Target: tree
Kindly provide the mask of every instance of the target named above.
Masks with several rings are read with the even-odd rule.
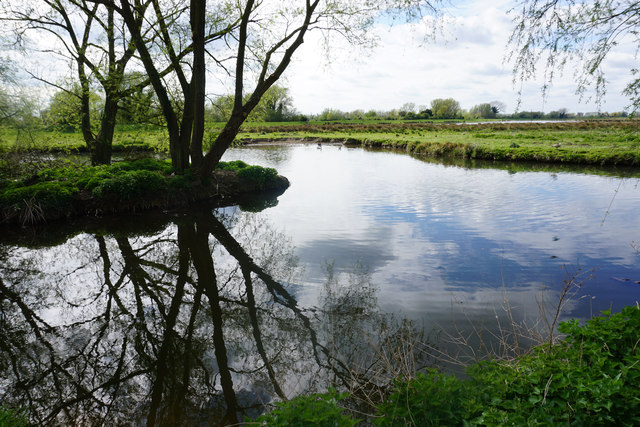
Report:
[[[411,102],[407,102],[402,105],[399,109],[399,114],[401,117],[405,117],[406,115],[410,113],[415,114],[417,110],[416,104]]]
[[[50,101],[48,108],[42,112],[42,117],[45,124],[59,131],[72,132],[81,129],[83,122],[83,109],[82,105],[83,101],[82,88],[77,83],[69,89],[60,90],[54,94]],[[100,116],[102,108],[102,99],[94,92],[90,92],[88,97],[89,99],[89,114],[91,122],[95,122]]]
[[[212,102],[208,113],[211,119],[216,122],[226,122],[230,118],[234,103],[234,96],[229,94],[216,97]]]
[[[502,113],[506,111],[506,106],[507,105],[500,101],[495,100],[497,101],[491,101],[490,104],[492,110],[495,115]]]
[[[80,119],[79,128],[90,151],[92,164],[108,164],[111,160],[111,149],[117,114],[120,100],[139,91],[148,84],[148,78],[135,85],[125,84],[125,68],[134,55],[135,47],[113,9],[85,0],[42,0],[38,2],[7,2],[0,10],[0,20],[13,24],[16,43],[23,42],[26,35],[34,37],[52,37],[57,42],[46,48],[46,53],[70,62],[75,71],[80,89],[73,92],[79,99],[78,110]],[[92,85],[97,82],[102,91],[103,101],[101,113],[97,117],[92,114]],[[42,76],[31,75],[35,78],[62,90],[68,90]],[[144,34],[149,40],[153,40],[152,34]]]
[[[524,81],[535,77],[537,64],[542,61],[544,65],[544,83],[543,90],[545,94],[557,71],[561,71],[570,63],[577,62],[576,72],[577,91],[582,97],[589,88],[595,86],[596,101],[600,101],[606,90],[606,81],[602,66],[605,59],[614,47],[624,39],[632,41],[637,46],[640,42],[640,3],[634,0],[602,0],[593,2],[586,0],[522,0],[516,11],[515,26],[510,39],[512,49],[509,58],[514,61],[514,78]],[[634,77],[628,84],[624,92],[630,99],[635,110],[640,106],[640,77],[638,69],[632,68],[631,72]]]
[[[249,115],[247,120],[252,121],[275,122],[291,120],[289,119],[295,115],[293,108],[293,101],[289,94],[289,89],[278,85],[274,85],[266,91],[258,104]],[[212,107],[209,113],[210,117],[215,121],[222,122],[226,122],[231,116],[234,104],[234,96],[230,94],[216,97],[212,103]],[[245,94],[245,101],[251,96]]]
[[[0,124],[15,124],[23,125],[33,120],[35,107],[32,97],[29,96],[17,85],[15,77],[16,70],[12,61],[7,58],[0,58]]]
[[[432,113],[434,118],[439,119],[452,119],[457,118],[460,111],[460,107],[459,102],[452,98],[448,98],[446,99],[435,99],[431,101],[431,107]]]
[[[565,119],[569,117],[568,114],[568,109],[564,108],[562,108],[556,111],[552,111],[547,114],[546,117],[550,119]]]
[[[480,118],[487,119],[496,117],[496,113],[490,103],[483,103],[475,106],[469,112],[472,117],[476,118]]]
[[[327,121],[344,120],[347,114],[342,111],[337,109],[325,108],[320,114],[317,118],[318,120],[323,121]]]
[[[168,130],[172,162],[177,172],[181,173],[190,164],[202,178],[207,178],[239,131],[240,127],[268,90],[277,82],[289,65],[294,53],[302,44],[307,33],[314,29],[324,32],[327,38],[336,33],[344,36],[353,43],[368,44],[372,41],[371,33],[366,32],[381,15],[404,12],[412,19],[428,11],[436,14],[440,1],[400,0],[359,1],[345,0],[326,2],[307,0],[301,3],[247,0],[242,2],[226,1],[211,2],[192,0],[188,3],[153,0],[141,0],[132,5],[128,0],[89,0],[113,10],[123,18],[161,106]],[[233,88],[234,103],[231,115],[206,154],[203,153],[205,86],[207,70],[222,79],[228,77]],[[168,82],[177,82],[178,93],[183,106],[181,115],[169,95]],[[164,80],[158,64],[170,64],[171,74]],[[144,35],[151,30],[160,35],[154,42]]]
[[[293,105],[293,100],[290,96],[287,88],[277,85],[272,85],[265,93],[252,113],[250,117],[251,118],[257,121],[276,122],[289,120],[287,119],[294,114]]]
[[[144,87],[129,93],[130,91],[125,89],[125,95],[120,100],[118,106],[118,122],[130,124],[159,124],[162,116],[157,104],[157,99],[152,88],[148,87]],[[142,72],[132,72],[126,73],[123,80],[123,88],[141,88],[146,80],[146,77]]]

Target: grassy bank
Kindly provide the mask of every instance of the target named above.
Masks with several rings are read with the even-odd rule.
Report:
[[[640,166],[640,120],[624,119],[571,121],[549,123],[537,122],[497,122],[477,124],[404,121],[384,122],[348,122],[268,123],[250,122],[245,124],[237,138],[238,143],[246,143],[285,140],[308,142],[331,141],[357,146],[396,150],[439,158],[449,158],[598,165],[617,165]],[[70,153],[87,151],[81,133],[66,133],[0,128],[0,151],[64,152]],[[121,126],[117,128],[114,138],[114,152],[147,151],[168,152],[168,139],[164,128],[149,126]],[[222,123],[208,123],[206,127],[205,146],[213,140],[221,129]]]
[[[428,156],[470,159],[540,162],[599,165],[622,165],[635,166],[640,165],[640,121],[630,120],[599,120],[578,122],[544,123],[537,122],[525,123],[446,124],[415,122],[358,124],[330,123],[319,125],[311,124],[285,127],[267,126],[245,129],[237,139],[245,143],[286,139],[314,142],[331,141],[357,146],[397,150]]]
[[[630,306],[615,314],[606,313],[582,325],[576,320],[561,323],[559,330],[566,335],[565,339],[552,346],[546,344],[535,348],[528,354],[512,361],[489,361],[469,366],[464,380],[432,370],[419,373],[413,379],[396,381],[385,400],[377,406],[375,413],[366,421],[360,413],[355,416],[347,411],[339,401],[349,399],[348,394],[339,394],[332,390],[326,394],[301,397],[277,405],[276,409],[257,420],[271,426],[300,425],[352,426],[367,421],[379,425],[415,426],[445,425],[638,425],[640,421],[640,342],[637,331],[640,327],[640,306]]]
[[[124,161],[102,166],[93,167],[68,161],[58,161],[45,167],[36,163],[31,171],[22,169],[23,163],[14,168],[7,160],[0,161],[0,223],[34,224],[60,218],[82,215],[94,215],[180,206],[196,201],[217,198],[232,199],[238,195],[287,184],[286,179],[279,177],[274,169],[248,165],[239,161],[220,164],[209,182],[203,182],[193,177],[188,169],[184,175],[175,175],[169,161],[146,158],[133,161]]]
[[[67,132],[49,131],[42,129],[20,129],[5,127],[0,127],[0,152],[26,152],[49,153],[87,153],[88,149],[80,132]],[[157,126],[147,126],[118,126],[113,141],[113,152],[125,153],[135,151],[158,152],[168,151],[168,136],[165,129]]]

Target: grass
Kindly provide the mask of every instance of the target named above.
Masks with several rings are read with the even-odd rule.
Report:
[[[640,120],[624,119],[569,121],[553,123],[530,122],[524,123],[494,122],[479,124],[403,121],[294,122],[278,123],[249,122],[244,124],[241,132],[236,139],[240,143],[288,139],[307,141],[321,140],[343,142],[352,145],[401,151],[434,157],[527,162],[543,162],[596,165],[619,165],[640,166]],[[0,128],[0,151],[73,152],[86,152],[84,141],[79,133],[60,133],[37,130],[33,131]],[[114,136],[114,152],[141,151],[168,152],[168,137],[162,127],[119,125]],[[219,123],[207,123],[207,135],[204,142],[205,148],[214,140],[223,124]]]
[[[196,182],[189,169],[182,175],[175,175],[170,161],[147,158],[118,162],[112,164],[93,167],[69,161],[43,162],[35,162],[30,170],[18,160],[19,165],[15,166],[13,160],[0,160],[0,222],[15,221],[25,224],[41,223],[48,217],[55,218],[74,214],[74,203],[89,199],[109,204],[136,204],[146,197],[170,196],[189,190]],[[235,171],[239,177],[255,183],[260,188],[277,177],[277,170],[235,162],[231,164],[221,163],[218,168]]]
[[[640,121],[626,119],[552,123],[490,123],[473,125],[463,124],[421,123],[405,122],[395,123],[359,123],[308,124],[299,126],[258,126],[245,130],[238,136],[238,140],[245,142],[283,139],[318,140],[343,142],[351,145],[404,151],[425,156],[508,161],[518,161],[600,165],[640,165]]]
[[[26,411],[20,410],[16,410],[8,407],[4,405],[0,405],[0,427],[26,427],[30,425],[26,415]]]
[[[20,129],[4,127],[0,127],[0,152],[9,152],[13,151],[24,152],[57,153],[84,153],[89,151],[80,132],[67,132],[49,131],[42,129]],[[145,151],[156,152],[168,152],[168,137],[164,128],[153,126],[129,126],[118,126],[113,141],[113,152]]]
[[[551,346],[542,344],[526,354],[511,360],[490,360],[472,364],[466,369],[467,379],[441,373],[434,369],[427,369],[411,379],[396,379],[386,399],[377,406],[375,415],[370,419],[377,425],[405,426],[458,425],[638,425],[640,421],[640,397],[637,392],[640,385],[640,343],[637,332],[640,327],[640,306],[626,306],[621,312],[614,314],[607,312],[582,324],[576,320],[561,322],[558,329],[566,337]],[[325,411],[337,425],[349,425],[350,420],[357,423],[346,408],[337,405],[337,400],[330,401],[330,394],[295,399],[278,405],[277,410],[261,417],[259,421],[269,424],[273,419],[280,425],[295,425],[301,415]]]

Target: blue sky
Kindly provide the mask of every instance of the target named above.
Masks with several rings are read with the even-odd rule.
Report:
[[[425,26],[419,22],[404,24],[397,22],[392,27],[382,21],[371,30],[378,38],[377,46],[370,49],[357,48],[335,37],[327,54],[322,46],[322,37],[319,31],[310,31],[280,83],[289,88],[296,108],[301,113],[316,114],[327,108],[351,111],[358,109],[389,111],[408,102],[427,107],[433,99],[451,97],[459,101],[462,108],[469,109],[478,104],[496,100],[504,103],[508,111],[551,111],[566,107],[570,112],[623,111],[630,102],[620,93],[631,78],[630,71],[635,65],[637,45],[622,42],[608,57],[604,65],[605,75],[608,81],[607,92],[600,107],[588,97],[594,92],[587,93],[587,100],[576,95],[575,74],[576,64],[569,64],[562,75],[558,75],[545,98],[542,94],[543,78],[528,82],[513,82],[512,65],[505,62],[509,35],[514,24],[507,12],[516,5],[512,0],[478,0],[474,1],[452,1],[435,40],[425,40]],[[57,81],[59,76],[74,74],[74,70],[51,54],[32,54],[28,58],[20,60],[33,72]],[[212,94],[231,93],[233,88],[217,85],[215,77],[209,76],[208,91]],[[52,36],[41,33],[35,42],[43,48],[49,49],[56,43]],[[51,88],[43,89],[41,84],[31,80],[29,84],[44,98],[55,91]]]
[[[551,111],[566,107],[570,112],[621,111],[628,105],[628,100],[620,94],[630,78],[630,69],[634,66],[636,46],[623,43],[609,55],[604,67],[608,81],[607,92],[600,107],[592,100],[577,97],[574,71],[577,66],[571,63],[555,80],[547,96],[543,97],[541,91],[543,82],[541,76],[535,81],[514,84],[511,64],[505,62],[508,40],[513,24],[507,13],[516,3],[510,1],[482,1],[458,2],[446,11],[448,16],[441,32],[434,41],[424,42],[424,27],[414,24],[379,25],[374,29],[379,37],[378,46],[367,51],[361,51],[341,42],[334,43],[328,60],[322,52],[319,35],[311,33],[295,57],[294,62],[287,73],[286,81],[298,110],[304,113],[318,113],[327,107],[348,111],[359,109],[390,110],[410,101],[418,105],[428,105],[432,99],[454,97],[466,110],[480,103],[498,100],[506,104],[508,111]]]

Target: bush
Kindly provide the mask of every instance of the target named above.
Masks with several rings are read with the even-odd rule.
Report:
[[[337,402],[345,398],[347,394],[339,394],[334,390],[330,390],[328,393],[308,396],[299,396],[289,401],[276,403],[276,408],[269,413],[262,415],[256,419],[257,422],[271,427],[276,426],[295,426],[304,427],[308,426],[333,427],[350,427],[356,425],[359,421],[353,419],[343,413],[343,408],[339,407]]]
[[[477,425],[547,425],[551,424],[604,425],[640,425],[640,351],[637,332],[640,327],[640,307],[626,307],[620,313],[592,319],[582,326],[577,320],[560,323],[559,331],[568,335],[566,339],[551,348],[544,346],[536,348],[534,352],[511,363],[492,361],[471,365],[468,369],[469,380],[463,381],[431,371],[410,381],[398,382],[388,401],[378,407],[384,424],[402,425],[409,424],[426,425],[433,424],[460,424],[464,421]]]
[[[236,171],[239,177],[253,181],[261,188],[263,187],[265,183],[275,180],[278,174],[276,170],[272,168],[266,168],[254,165],[249,165],[242,161],[236,160],[237,161],[225,162],[219,162],[218,169],[225,170]]]
[[[274,181],[277,176],[277,171],[272,168],[265,168],[258,166],[248,166],[238,171],[238,176],[243,178],[248,179],[257,183],[259,187],[263,187],[265,183]]]
[[[13,186],[6,189],[0,195],[0,205],[6,206],[9,205],[17,205],[25,201],[33,203],[37,203],[43,208],[58,207],[69,202],[78,189],[73,183],[52,181],[53,182],[40,182],[27,186]]]
[[[166,180],[159,172],[146,170],[134,170],[123,172],[110,178],[102,179],[92,190],[93,194],[99,198],[107,194],[116,194],[124,199],[128,199],[132,197],[165,189],[166,187]]]
[[[30,425],[27,418],[26,413],[23,411],[12,409],[4,405],[0,406],[0,427],[25,427]]]
[[[249,165],[244,162],[240,160],[234,160],[236,161],[226,162],[219,162],[217,169],[223,170],[238,171],[241,169],[248,167]]]
[[[468,412],[467,405],[473,398],[472,394],[468,396],[465,389],[466,384],[455,377],[438,373],[434,368],[424,373],[418,373],[415,379],[408,381],[397,381],[394,390],[385,402],[378,408],[383,417],[375,419],[377,425],[405,425],[415,423],[426,426],[434,426],[459,424],[460,420],[465,419]]]
[[[560,332],[567,334],[566,338],[551,348],[547,345],[536,347],[532,353],[510,362],[498,361],[487,361],[471,365],[467,371],[468,379],[462,380],[454,376],[442,374],[433,369],[418,374],[415,379],[396,382],[387,399],[378,406],[374,421],[377,425],[490,425],[640,425],[640,342],[637,332],[640,328],[640,306],[628,306],[615,315],[605,311],[603,317],[598,317],[581,324],[576,320],[562,322],[559,327]],[[301,397],[279,404],[276,410],[257,419],[269,425],[354,425],[357,421],[344,415],[337,405],[335,390],[329,394]]]

